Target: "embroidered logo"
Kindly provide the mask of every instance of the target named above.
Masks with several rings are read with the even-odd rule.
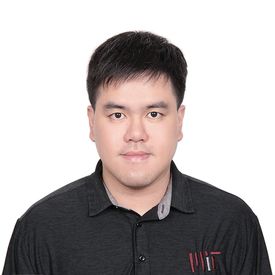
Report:
[[[189,255],[189,260],[190,266],[192,273],[200,269],[204,272],[207,271],[212,271],[216,270],[217,266],[216,261],[216,257],[220,255],[222,253],[219,251],[209,251],[211,252],[205,251],[201,251],[197,252],[190,252]]]

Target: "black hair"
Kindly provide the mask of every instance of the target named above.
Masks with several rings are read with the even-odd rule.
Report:
[[[98,89],[101,85],[116,84],[142,76],[147,76],[150,78],[157,78],[162,75],[170,79],[173,86],[177,102],[177,108],[179,108],[183,100],[187,73],[187,64],[183,54],[179,48],[172,44],[165,38],[149,32],[141,31],[130,31],[121,33],[110,38],[100,45],[96,49],[91,57],[88,68],[87,83],[87,87],[90,103],[95,111],[96,101],[98,94]]]

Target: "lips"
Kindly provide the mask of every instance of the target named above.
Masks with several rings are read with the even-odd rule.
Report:
[[[124,154],[122,154],[123,158],[127,160],[134,161],[138,161],[138,162],[148,159],[150,155],[149,153],[142,151],[130,151]]]
[[[129,156],[139,156],[148,155],[149,153],[142,151],[130,151],[122,155]]]

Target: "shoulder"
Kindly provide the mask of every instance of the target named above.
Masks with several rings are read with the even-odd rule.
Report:
[[[236,195],[221,189],[209,183],[193,177],[183,174],[190,187],[194,208],[201,213],[206,216],[210,213],[217,217],[221,217],[233,219],[237,222],[241,221],[245,218],[254,219],[258,219],[248,204],[241,198]]]
[[[40,221],[46,221],[53,218],[58,218],[70,213],[73,208],[78,208],[87,201],[86,183],[91,180],[91,175],[89,175],[78,179],[65,185],[50,193],[33,204],[24,212],[18,220],[22,223],[36,223]]]

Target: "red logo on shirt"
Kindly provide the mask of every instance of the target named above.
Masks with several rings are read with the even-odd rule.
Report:
[[[200,269],[204,272],[207,271],[212,271],[216,270],[216,257],[222,253],[219,251],[210,251],[212,252],[204,251],[200,251],[198,252],[190,252],[189,255],[189,260],[190,266],[192,273]]]

